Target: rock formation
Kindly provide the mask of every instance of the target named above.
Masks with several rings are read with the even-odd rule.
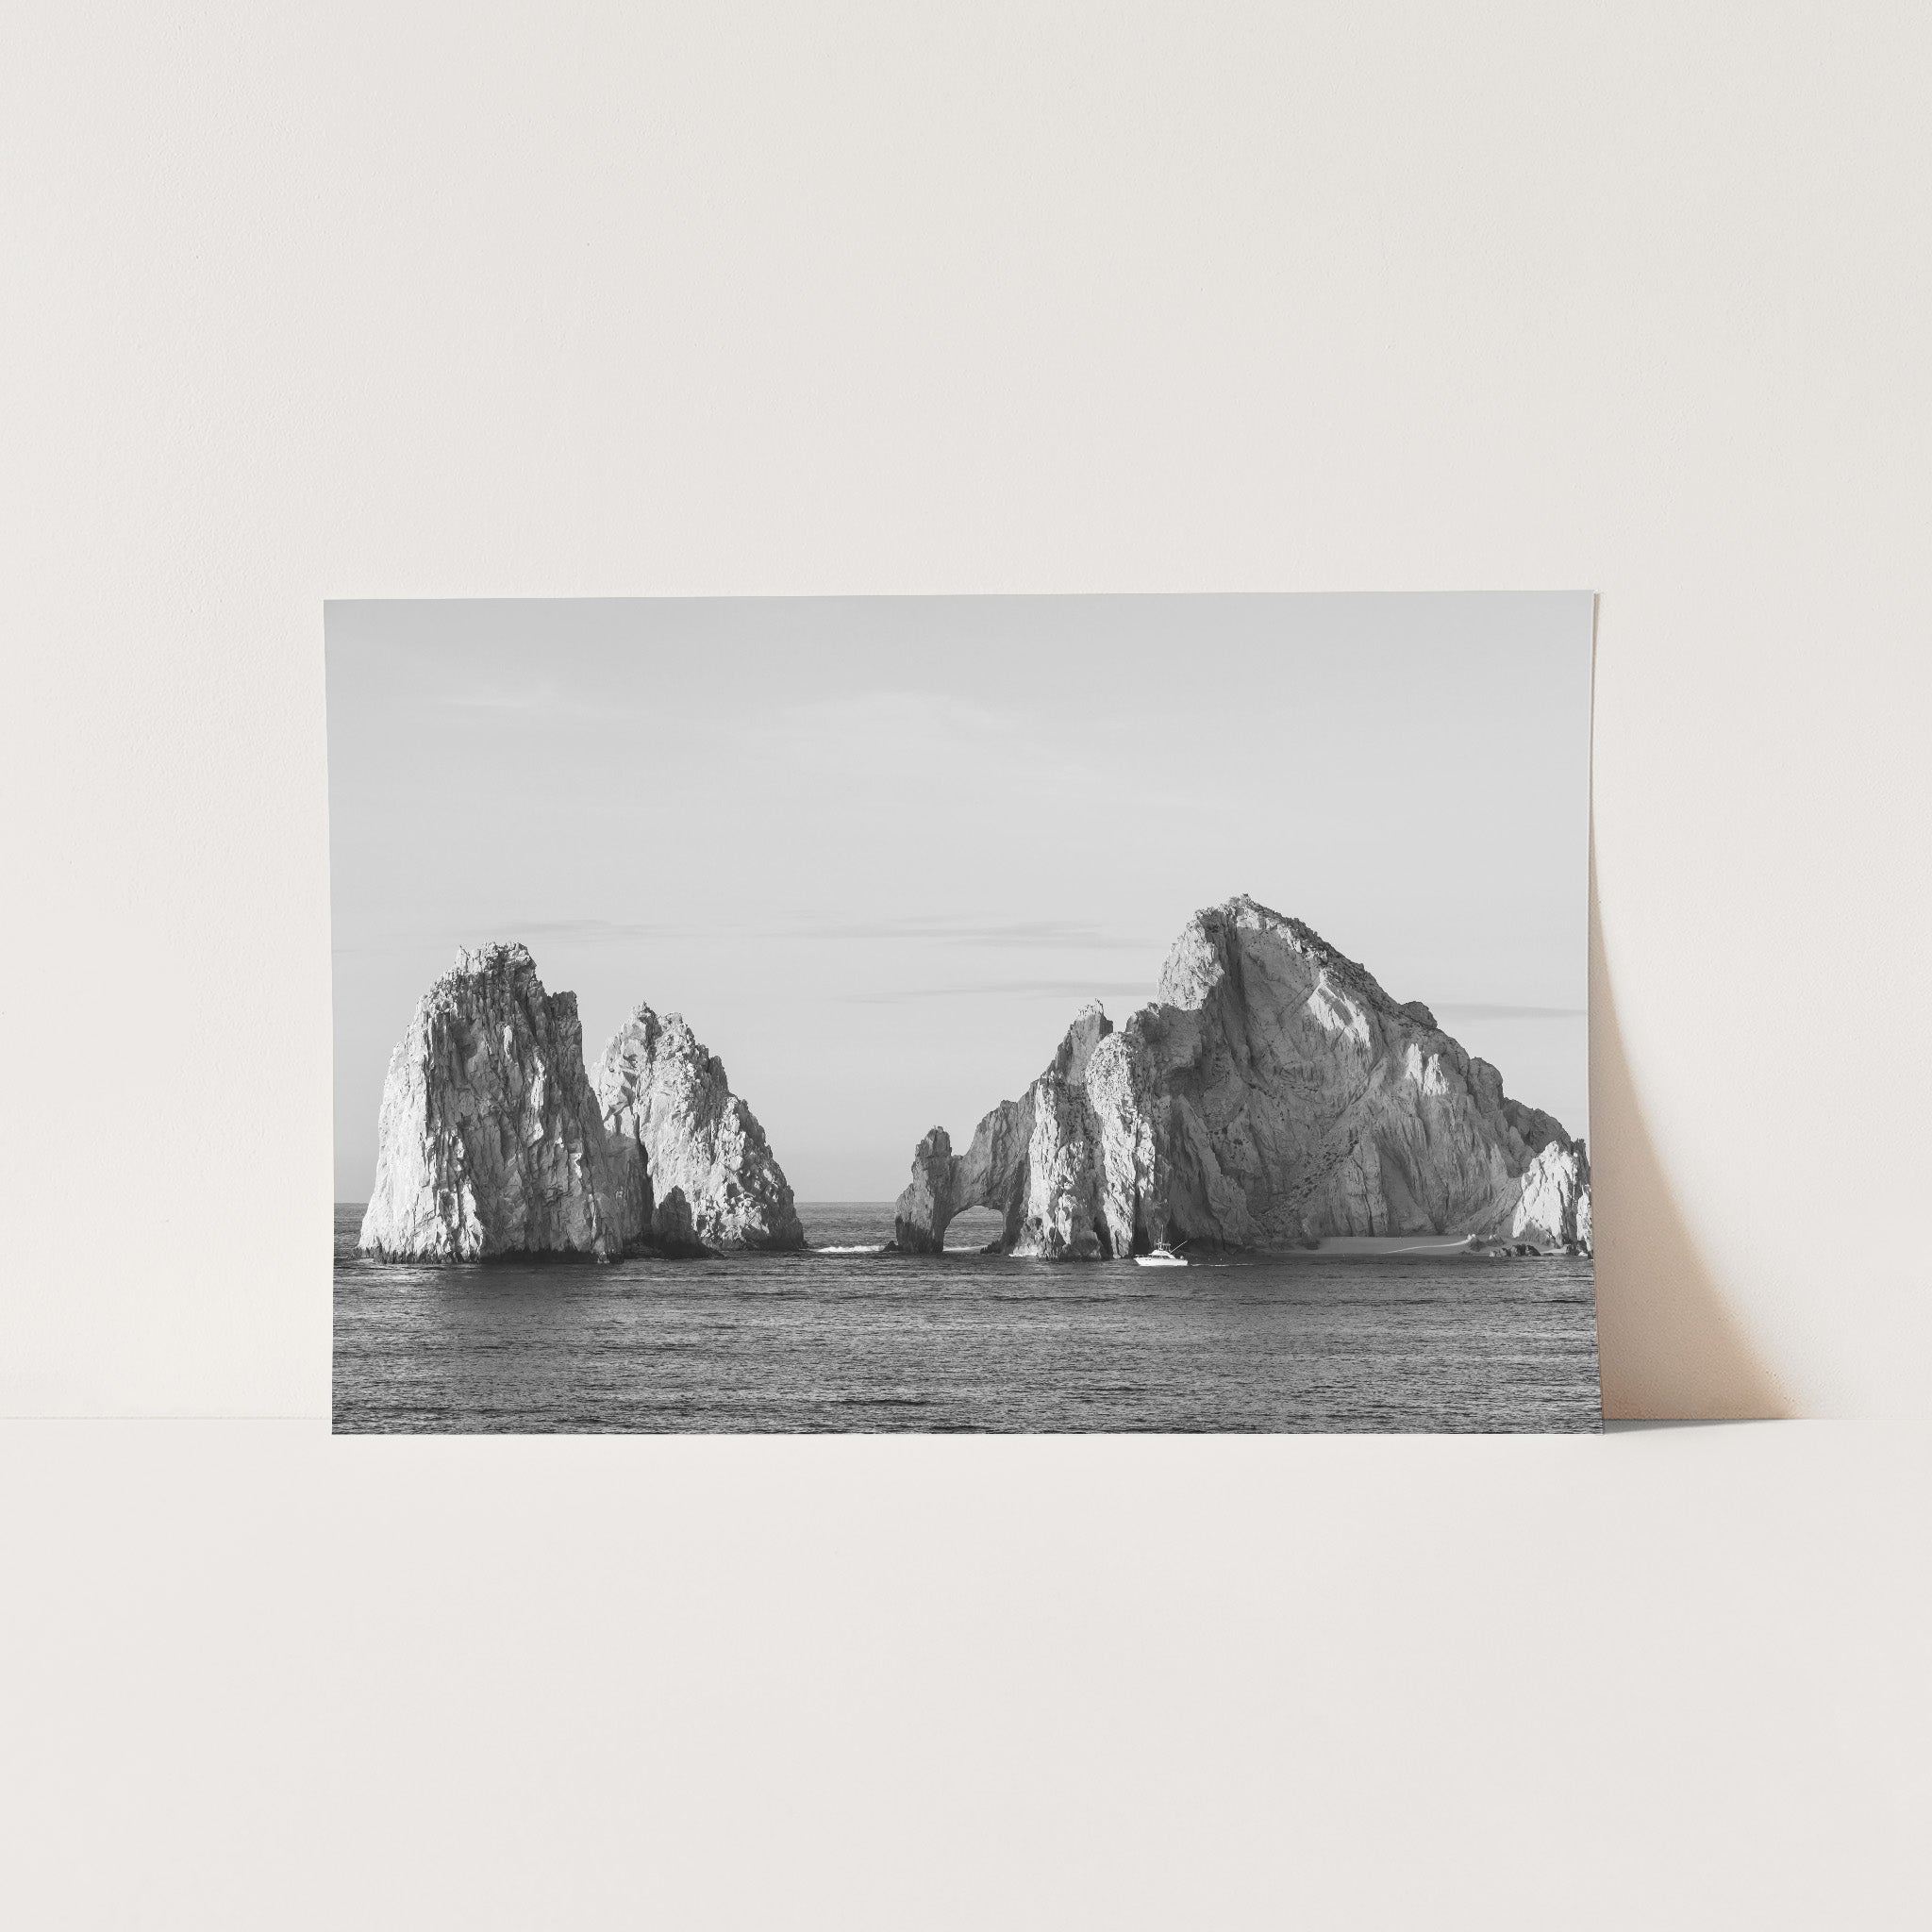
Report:
[[[608,1137],[641,1149],[657,1198],[668,1206],[674,1191],[682,1197],[682,1218],[664,1237],[718,1249],[797,1249],[805,1242],[791,1187],[773,1155],[762,1127],[744,1102],[730,1091],[725,1071],[676,1013],[661,1018],[642,1003],[605,1049],[591,1078]]]
[[[670,1258],[695,1258],[714,1256],[717,1251],[707,1246],[698,1239],[690,1204],[681,1188],[672,1187],[656,1204],[651,1217],[650,1244],[659,1256]]]
[[[1194,915],[1169,954],[1155,1002],[1116,1031],[1096,1004],[1081,1011],[1052,1063],[1024,1096],[987,1114],[963,1157],[938,1127],[921,1141],[896,1211],[895,1240],[905,1251],[938,1251],[951,1217],[974,1205],[1002,1212],[1007,1252],[1052,1257],[1127,1255],[1164,1241],[1242,1247],[1293,1244],[1334,1235],[1466,1234],[1589,1249],[1591,1231],[1588,1155],[1553,1117],[1505,1097],[1500,1074],[1439,1029],[1427,1007],[1394,1002],[1362,966],[1344,958],[1305,924],[1241,897]]]
[[[651,1209],[648,1179],[634,1144],[608,1137],[586,1074],[575,996],[546,993],[527,949],[514,943],[468,952],[423,997],[389,1064],[381,1108],[376,1178],[358,1238],[361,1251],[387,1260],[473,1261],[508,1254],[565,1255],[612,1259],[648,1229]]]

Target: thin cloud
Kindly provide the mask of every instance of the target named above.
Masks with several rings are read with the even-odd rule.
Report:
[[[1431,1009],[1440,1017],[1445,1016],[1459,1019],[1491,1019],[1551,1020],[1587,1017],[1587,1008],[1522,1005],[1477,1003],[1433,1004]]]
[[[494,918],[438,928],[348,936],[333,949],[341,953],[515,941],[601,944],[701,937],[734,937],[811,941],[924,941],[989,948],[1054,948],[1076,952],[1135,950],[1152,958],[1161,949],[1091,922],[1050,920],[1012,922],[969,921],[936,915],[860,920],[833,924],[801,922],[758,926],[714,922],[629,921],[588,918],[558,919]]]
[[[991,980],[958,986],[893,989],[841,995],[841,1003],[871,1004],[893,1004],[910,1001],[998,996],[1079,1000],[1100,998],[1152,1000],[1155,988],[1148,982],[1100,982],[1069,979]]]
[[[488,944],[552,941],[562,942],[594,943],[683,937],[704,930],[694,925],[642,922],[630,923],[585,919],[539,921],[510,919],[479,921],[470,925],[358,937],[332,947],[333,955],[440,948],[477,948]]]
[[[906,1001],[995,996],[1052,998],[1113,998],[1148,1002],[1156,999],[1157,988],[1152,982],[1097,981],[1069,978],[988,980],[962,985],[905,988],[840,995],[844,1003],[889,1004]],[[1510,1020],[1562,1020],[1587,1017],[1583,1008],[1484,1003],[1440,1004],[1430,1008],[1439,1018]]]
[[[868,920],[792,929],[796,936],[830,940],[932,941],[984,946],[1052,946],[1096,950],[1154,949],[1141,940],[1118,934],[1091,922],[1051,920],[1018,922],[979,922],[935,916]]]
[[[590,941],[684,936],[704,929],[686,923],[627,922],[589,919],[507,922],[503,929],[520,938],[531,936]]]
[[[478,686],[447,688],[426,694],[425,704],[445,710],[509,717],[533,721],[561,719],[581,722],[631,722],[653,715],[646,705],[611,697],[608,693],[562,691],[552,686],[507,689],[500,687]]]

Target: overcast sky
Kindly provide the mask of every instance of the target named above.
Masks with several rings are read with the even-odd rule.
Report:
[[[941,1124],[962,1144],[983,1111],[1038,1075],[1082,1000],[1098,995],[1117,1021],[1152,995],[1165,953],[1191,911],[1242,891],[1305,921],[1501,1069],[1508,1091],[1587,1130],[1586,937],[1591,598],[1558,594],[331,603],[326,611],[334,934],[336,1196],[359,1201],[370,1190],[383,1071],[421,993],[463,944],[523,939],[549,989],[577,991],[591,1060],[638,999],[684,1014],[759,1117],[800,1199],[887,1199],[904,1184],[916,1138]]]

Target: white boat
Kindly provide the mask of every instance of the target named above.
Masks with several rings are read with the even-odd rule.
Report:
[[[1189,1265],[1186,1259],[1166,1243],[1162,1242],[1155,1245],[1148,1254],[1136,1256],[1135,1259],[1138,1265],[1158,1267],[1185,1267]]]

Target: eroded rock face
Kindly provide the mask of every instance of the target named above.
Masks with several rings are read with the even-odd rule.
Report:
[[[805,1243],[791,1191],[762,1128],[744,1102],[730,1091],[724,1069],[675,1013],[662,1018],[641,1003],[606,1048],[591,1078],[608,1138],[640,1150],[658,1200],[666,1203],[675,1190],[689,1211],[661,1236],[666,1241],[689,1240],[715,1249],[796,1249]]]
[[[908,1251],[936,1251],[953,1214],[985,1204],[1004,1213],[1008,1252],[1058,1257],[1141,1252],[1161,1240],[1229,1246],[1291,1244],[1334,1235],[1468,1234],[1588,1248],[1591,1236],[1588,1154],[1551,1116],[1507,1098],[1495,1068],[1466,1054],[1420,1002],[1396,1004],[1369,974],[1300,923],[1240,897],[1194,915],[1170,953],[1156,1002],[1115,1030],[1096,1006],[1084,1010],[1040,1081],[984,1118],[966,1157],[955,1157],[941,1129],[921,1141],[912,1183],[898,1202],[896,1239]]]
[[[715,1254],[698,1239],[690,1204],[680,1187],[671,1187],[656,1204],[651,1220],[651,1244],[660,1256],[669,1258],[694,1258]]]
[[[1100,1160],[1085,1088],[1090,1062],[1113,1027],[1097,1003],[1091,1003],[1079,1013],[1050,1065],[1019,1100],[1003,1102],[982,1119],[965,1156],[955,1156],[944,1128],[936,1128],[918,1144],[911,1181],[895,1207],[895,1241],[907,1252],[940,1252],[946,1226],[957,1214],[972,1207],[990,1206],[1003,1215],[1002,1245],[1007,1252],[1053,1257],[1099,1256],[1120,1252],[1100,1211]]]
[[[637,1147],[608,1139],[585,1071],[580,1024],[574,993],[546,994],[527,949],[514,943],[466,951],[418,1004],[408,1032],[391,1054],[381,1107],[377,1173],[358,1239],[362,1252],[388,1260],[455,1262],[515,1254],[615,1257],[648,1229],[652,1200]]]
[[[1562,1144],[1553,1140],[1541,1149],[1524,1177],[1509,1232],[1512,1239],[1531,1241],[1540,1246],[1575,1246],[1588,1251],[1592,1243],[1589,1165],[1583,1143]]]

